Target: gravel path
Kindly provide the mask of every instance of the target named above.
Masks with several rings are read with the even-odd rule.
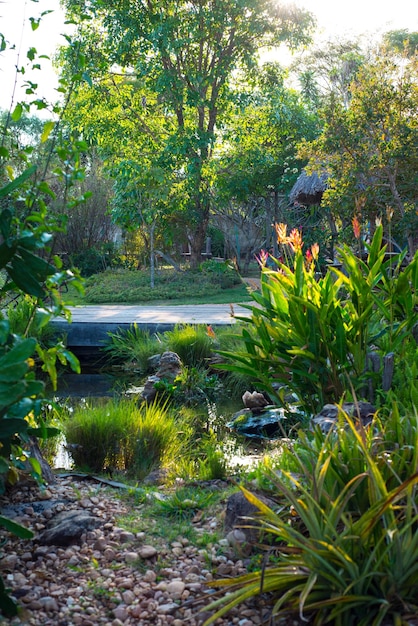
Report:
[[[182,536],[167,545],[154,545],[145,532],[132,533],[118,526],[118,519],[129,512],[129,505],[107,488],[103,489],[85,481],[75,482],[68,478],[59,478],[56,484],[50,486],[43,494],[31,486],[22,487],[0,505],[11,505],[19,505],[19,515],[15,519],[35,531],[35,539],[23,541],[11,536],[1,550],[1,567],[3,579],[22,608],[19,618],[4,620],[3,624],[21,624],[50,626],[94,626],[98,624],[121,625],[192,626],[202,624],[205,617],[204,608],[208,603],[209,590],[206,583],[215,577],[235,576],[245,572],[245,564],[228,544],[227,539],[221,539],[218,544],[199,549]],[[100,527],[83,535],[78,545],[63,547],[41,545],[37,538],[50,519],[59,512],[71,509],[82,509],[100,518]],[[223,619],[216,620],[217,625],[257,626],[262,623],[263,605],[241,607]],[[203,516],[194,525],[197,531],[203,533],[220,525],[219,519]]]

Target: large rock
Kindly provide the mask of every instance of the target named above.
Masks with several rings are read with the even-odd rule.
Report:
[[[101,519],[92,515],[86,511],[81,509],[64,511],[58,514],[50,520],[45,530],[39,535],[37,539],[39,543],[49,545],[67,546],[78,542],[84,532],[97,528],[103,523]]]
[[[155,398],[158,391],[155,386],[155,384],[163,380],[172,383],[181,374],[182,368],[181,358],[174,352],[167,351],[162,354],[159,360],[159,366],[157,372],[153,375],[148,377],[147,381],[145,383],[142,393],[142,397],[147,403],[151,403]]]
[[[360,401],[355,403],[343,403],[341,408],[336,404],[326,404],[316,416],[312,420],[312,426],[319,426],[323,432],[327,432],[338,423],[338,417],[341,411],[345,413],[363,426],[367,426],[370,424],[377,409],[369,402]]]
[[[232,494],[228,499],[226,506],[224,525],[226,533],[230,533],[237,529],[241,531],[245,537],[245,541],[248,545],[251,548],[260,540],[260,531],[258,519],[259,515],[259,509],[247,499],[241,491]],[[272,509],[276,508],[277,504],[272,500],[260,494],[255,494],[257,498]]]

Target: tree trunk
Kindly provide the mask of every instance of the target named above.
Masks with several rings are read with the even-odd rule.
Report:
[[[204,207],[200,206],[197,210],[197,214],[201,216],[201,218],[190,238],[191,251],[190,260],[190,265],[192,269],[197,269],[202,260],[202,251],[204,251],[206,235],[209,219],[209,207],[207,202]]]
[[[153,289],[155,286],[155,267],[154,244],[154,240],[155,222],[152,223],[150,230],[150,287]]]

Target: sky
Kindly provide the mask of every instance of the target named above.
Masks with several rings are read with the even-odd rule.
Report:
[[[65,42],[62,34],[65,30],[64,19],[59,0],[0,0],[0,30],[9,42],[15,44],[17,50],[0,54],[0,108],[9,108],[11,101],[15,79],[15,66],[25,64],[26,51],[31,46],[35,47],[38,53],[51,56],[58,45]],[[293,0],[294,3],[309,10],[316,16],[318,24],[317,36],[327,39],[334,37],[348,37],[363,34],[370,36],[390,30],[399,29],[418,30],[418,0]],[[39,84],[39,96],[44,96],[49,100],[56,100],[57,77],[49,61],[41,60],[42,69],[23,76],[18,75],[18,82],[22,83],[27,77]],[[43,11],[53,11],[42,19],[39,28],[33,33],[29,17],[39,17]],[[18,90],[15,95],[15,100],[21,98],[25,90]],[[18,52],[20,48],[21,52],[18,64]]]

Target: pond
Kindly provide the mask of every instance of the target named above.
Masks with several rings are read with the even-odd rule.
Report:
[[[218,403],[208,402],[204,405],[188,409],[196,414],[196,418],[206,423],[207,431],[214,433],[230,468],[247,470],[257,465],[263,459],[265,455],[278,447],[276,442],[253,436],[249,438],[234,431],[231,427],[231,418],[242,410],[242,402],[224,401]],[[90,367],[83,367],[81,375],[65,372],[59,377],[59,383],[57,391],[51,394],[51,398],[59,406],[71,414],[74,407],[85,407],[87,411],[93,406],[99,405],[107,402],[113,398],[119,398],[123,395],[131,395],[137,398],[138,388],[138,379],[109,372],[96,372]],[[74,462],[70,451],[71,445],[67,446],[65,438],[62,434],[55,442],[55,451],[52,463],[54,468],[66,471],[74,470]]]

